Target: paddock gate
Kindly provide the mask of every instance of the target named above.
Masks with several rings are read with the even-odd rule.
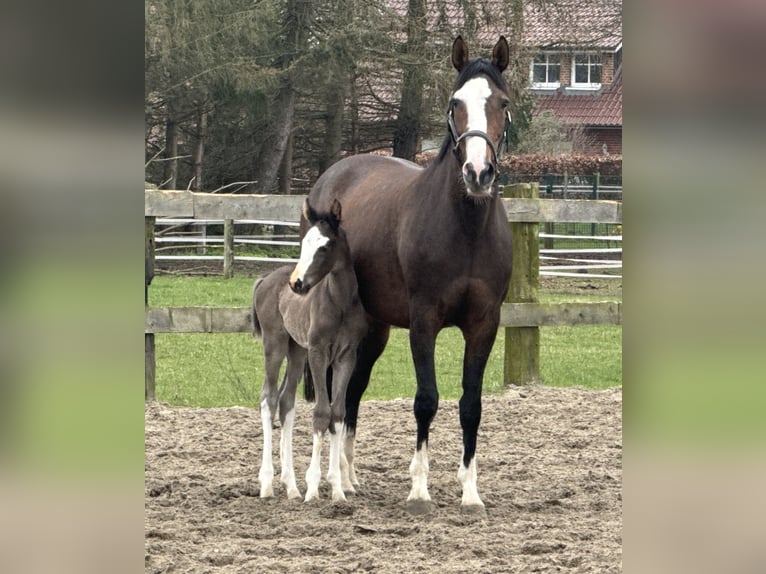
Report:
[[[519,385],[534,383],[540,381],[540,327],[622,323],[622,303],[617,301],[590,303],[540,303],[538,299],[540,268],[539,223],[599,223],[622,224],[622,202],[602,200],[539,199],[539,184],[520,183],[503,187],[503,200],[512,234],[514,267],[507,298],[502,307],[500,324],[505,330],[504,383]],[[168,217],[223,220],[229,228],[234,220],[264,220],[298,223],[305,195],[234,195],[145,189],[145,400],[155,401],[155,333],[232,333],[252,331],[250,307],[148,307],[148,290],[154,275],[155,255],[155,225],[157,217]],[[231,274],[233,254],[230,231],[224,243],[224,275]]]

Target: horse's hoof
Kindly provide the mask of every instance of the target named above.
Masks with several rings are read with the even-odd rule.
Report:
[[[407,511],[412,515],[417,516],[429,514],[434,510],[435,506],[431,501],[419,499],[413,499],[407,501],[406,506]]]
[[[305,503],[309,503],[315,500],[319,500],[319,496],[318,491],[316,492],[307,492],[307,493],[304,500]]]
[[[335,494],[335,492],[332,496],[332,502],[335,503],[343,503],[347,502],[347,500],[345,494],[341,491],[342,492]]]
[[[274,495],[273,487],[264,487],[260,489],[260,498],[272,498]]]
[[[287,498],[291,500],[294,499],[298,499],[302,496],[299,490],[295,489],[296,490],[288,490],[287,493]]]
[[[468,505],[461,505],[460,509],[462,514],[473,515],[481,517],[486,517],[486,510],[484,505],[476,504],[472,504]]]

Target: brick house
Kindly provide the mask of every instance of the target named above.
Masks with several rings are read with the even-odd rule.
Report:
[[[475,2],[456,2],[435,0],[427,2],[426,24],[431,42],[441,48],[440,57],[445,59],[452,41],[458,33],[468,40],[472,56],[489,54],[500,34],[506,36],[528,66],[529,89],[533,99],[533,116],[551,112],[568,132],[569,141],[563,150],[591,155],[621,155],[622,136],[622,0],[554,0],[547,2],[523,0],[522,37],[516,38],[518,26],[509,0],[483,0]],[[378,127],[379,146],[385,147],[389,140],[400,96],[401,71],[381,69],[362,78],[355,90],[360,125],[367,123]],[[395,35],[405,43],[408,0],[385,0],[384,5],[398,16],[401,27]],[[443,117],[439,114],[434,121],[436,133],[425,135],[429,139],[424,149],[433,150],[441,142]]]
[[[569,132],[573,152],[595,155],[621,155],[622,149],[622,0],[560,0],[553,6],[525,5],[524,36],[523,45],[534,52],[530,65],[530,89],[533,95],[534,105],[533,115],[538,115],[546,111],[551,112]]]

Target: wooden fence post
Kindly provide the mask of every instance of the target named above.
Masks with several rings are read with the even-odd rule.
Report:
[[[145,308],[149,308],[148,293],[149,286],[154,276],[154,263],[155,247],[154,230],[156,221],[156,217],[148,215],[145,219]],[[155,352],[155,337],[153,333],[145,333],[145,401],[155,401],[155,369],[156,365]]]
[[[539,222],[514,222],[510,223],[513,245],[513,270],[506,302],[517,303],[538,303],[539,273]],[[540,338],[539,327],[506,327],[505,332],[504,385],[522,385],[540,383]],[[523,183],[505,187],[505,197],[524,198],[539,198],[539,185],[535,183]]]
[[[234,224],[232,219],[224,219],[224,231],[223,276],[226,280],[233,276],[234,250]]]

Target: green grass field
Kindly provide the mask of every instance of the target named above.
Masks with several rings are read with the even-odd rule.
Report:
[[[156,392],[158,400],[175,405],[210,407],[238,405],[256,407],[264,374],[261,342],[248,334],[157,334],[156,339]],[[544,384],[552,386],[579,386],[598,389],[621,385],[622,375],[621,358],[622,328],[613,324],[572,327],[546,327],[541,329],[541,373]],[[250,304],[253,278],[240,275],[228,280],[212,277],[181,277],[157,276],[149,289],[150,306],[246,306]],[[385,352],[376,364],[365,399],[384,399],[415,396],[415,378],[406,330],[394,329]],[[437,379],[441,398],[460,398],[463,343],[460,330],[452,328],[443,330],[437,339],[436,356]],[[500,329],[485,375],[484,393],[502,392],[504,332]],[[605,300],[605,295],[557,294],[541,292],[541,300],[545,302]]]

